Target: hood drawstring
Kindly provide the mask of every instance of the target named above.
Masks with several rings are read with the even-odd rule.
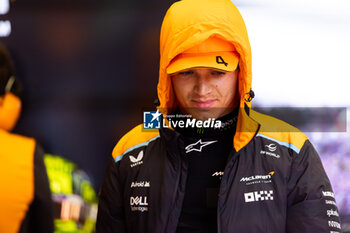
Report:
[[[248,102],[249,102],[253,101],[252,100],[255,96],[255,94],[253,90],[252,89],[247,93],[245,94],[250,96],[244,100]]]
[[[156,108],[159,106],[160,106],[160,102],[158,98],[156,98],[153,102],[153,103]]]

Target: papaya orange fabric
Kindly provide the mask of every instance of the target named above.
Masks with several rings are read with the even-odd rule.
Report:
[[[35,145],[34,139],[24,137],[17,135],[11,134],[1,129],[0,130],[0,161],[1,165],[0,174],[0,183],[1,187],[0,194],[0,232],[13,233],[18,232],[24,218],[31,202],[32,202],[34,194],[34,181],[33,164]]]
[[[4,95],[4,97],[0,97],[0,129],[5,129],[3,130],[11,131],[14,127],[16,124],[20,114],[21,110],[21,102],[19,98],[10,92],[9,92]]]
[[[252,64],[251,49],[245,24],[241,15],[236,7],[228,0],[184,0],[174,3],[168,10],[164,18],[161,30],[160,43],[160,61],[158,91],[158,97],[161,105],[157,108],[164,114],[168,114],[177,108],[177,104],[174,95],[170,78],[166,71],[167,67],[173,58],[185,51],[200,44],[209,38],[214,37],[222,39],[232,43],[240,57],[239,65],[240,69],[239,76],[239,90],[241,102],[241,110],[243,110],[245,103],[249,108],[251,103],[244,100],[251,88],[252,76]],[[238,119],[238,129],[234,141],[235,150],[238,150],[248,143],[252,138],[258,128],[258,124],[250,119]],[[241,117],[247,115],[242,111],[239,112]],[[206,12],[204,15],[200,12]]]
[[[142,130],[143,125],[141,124],[140,124],[130,131],[119,140],[112,153],[113,158],[115,159],[119,156],[122,156],[124,152],[128,149],[147,141],[159,135],[159,131],[150,131]]]
[[[167,72],[167,68],[173,59],[182,53],[191,49],[212,37],[218,38],[227,41],[232,44],[239,55],[239,64],[238,89],[240,97],[240,106],[237,123],[237,127],[233,143],[235,150],[238,151],[248,144],[258,132],[272,138],[289,143],[293,144],[300,149],[306,140],[306,136],[300,132],[296,132],[295,128],[277,119],[256,113],[251,110],[251,104],[249,98],[252,82],[252,60],[251,49],[245,24],[241,15],[238,10],[230,0],[183,0],[175,3],[169,8],[164,18],[161,29],[160,42],[160,56],[159,79],[157,88],[160,105],[157,109],[165,116],[178,108],[170,77]],[[155,136],[156,133],[147,133],[142,130],[142,125],[139,125],[123,137],[118,143],[113,152],[114,158],[122,154],[131,147],[144,142]]]

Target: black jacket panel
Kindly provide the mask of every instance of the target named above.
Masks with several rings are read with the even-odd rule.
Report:
[[[267,137],[262,134],[257,134],[249,143],[238,152],[232,151],[222,178],[219,195],[217,212],[218,232],[223,233],[245,232],[254,233],[275,233],[288,232],[319,233],[342,232],[339,228],[340,221],[331,186],[318,155],[309,141],[306,141],[300,150],[281,141]],[[108,168],[101,192],[97,226],[97,232],[126,232],[131,233],[142,232],[171,233],[176,231],[184,197],[187,171],[186,157],[184,151],[185,146],[181,135],[175,131],[167,129],[160,129],[160,136],[148,144],[137,147],[124,154],[122,159],[116,163],[112,161]]]

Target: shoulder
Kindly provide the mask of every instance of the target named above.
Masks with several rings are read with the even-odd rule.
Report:
[[[117,162],[121,160],[125,154],[133,150],[143,146],[146,146],[151,142],[155,140],[160,137],[158,129],[157,131],[147,131],[143,129],[142,124],[139,125],[135,127],[123,136],[118,142],[114,148],[112,154],[113,157],[115,162]]]
[[[252,118],[260,124],[260,128],[258,134],[255,136],[262,137],[269,140],[273,141],[281,145],[293,150],[298,154],[308,139],[305,134],[295,127],[285,122],[274,117],[270,116],[251,110],[250,114],[251,118]]]
[[[26,137],[21,135],[10,133],[6,131],[0,129],[0,144],[2,149],[6,148],[12,151],[16,150],[19,153],[26,151],[30,151],[34,153],[36,142],[34,138]]]

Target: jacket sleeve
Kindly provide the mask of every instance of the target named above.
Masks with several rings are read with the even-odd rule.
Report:
[[[43,160],[44,152],[40,146],[36,144],[34,155],[34,198],[30,206],[25,218],[22,223],[21,227],[20,232],[31,232],[52,233],[54,230],[53,209],[52,200],[46,168]]]
[[[317,153],[309,141],[306,141],[300,152],[294,159],[291,170],[291,174],[288,183],[288,193],[287,226],[286,233],[293,233],[301,232],[305,233],[331,233],[341,232],[339,213],[336,205],[332,188],[329,180],[322,165],[321,161]]]
[[[107,167],[107,168],[100,192],[99,197],[99,203],[97,219],[96,226],[96,233],[126,233],[124,210],[121,186],[118,174],[118,170],[120,162],[116,163],[112,157]]]

